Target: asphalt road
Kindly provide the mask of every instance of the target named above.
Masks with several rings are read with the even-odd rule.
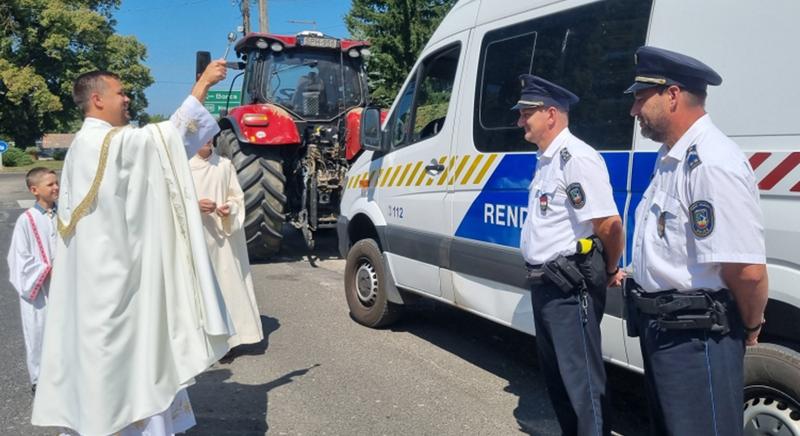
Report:
[[[537,366],[533,338],[441,304],[423,303],[408,308],[403,319],[389,329],[375,330],[360,326],[349,318],[342,282],[343,260],[337,256],[335,233],[322,234],[311,257],[294,231],[286,230],[287,242],[283,256],[269,263],[253,265],[254,281],[266,339],[260,344],[243,347],[232,362],[214,364],[189,390],[198,423],[188,434],[215,436],[276,434],[281,435],[512,435],[516,434],[555,435],[559,433]],[[19,321],[18,298],[7,280],[7,264],[0,261],[0,352],[5,358],[0,360],[0,435],[55,435],[55,431],[31,427],[29,423],[31,400],[24,361],[24,349]],[[644,434],[647,423],[641,376],[609,366],[610,397],[615,431],[623,436]],[[17,201],[28,199],[22,175],[0,174],[0,254],[5,260],[14,219],[23,211]]]

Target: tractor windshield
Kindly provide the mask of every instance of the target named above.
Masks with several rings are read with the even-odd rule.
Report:
[[[300,118],[308,120],[326,120],[334,118],[350,108],[361,105],[364,101],[365,86],[361,61],[342,54],[337,50],[295,49],[276,53],[269,51],[256,51],[251,53],[248,60],[248,79],[245,87],[251,101],[264,101],[280,105]]]

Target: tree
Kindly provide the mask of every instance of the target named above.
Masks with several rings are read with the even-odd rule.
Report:
[[[344,18],[349,31],[356,38],[368,40],[372,45],[371,50],[373,55],[367,64],[369,75],[372,101],[380,106],[389,107],[408,73],[436,27],[456,0],[352,0],[352,8]]]
[[[119,7],[120,0],[4,0],[0,5],[0,130],[22,147],[31,145],[47,131],[74,131],[80,126],[81,114],[72,101],[71,92],[74,79],[82,73],[97,69],[109,70],[119,74],[131,98],[130,113],[136,120],[147,103],[143,90],[154,82],[148,68],[142,64],[146,56],[146,48],[135,37],[115,35],[112,12]]]
[[[168,116],[161,114],[150,114],[146,112],[142,112],[138,119],[139,125],[140,127],[151,123],[157,123],[169,120]]]

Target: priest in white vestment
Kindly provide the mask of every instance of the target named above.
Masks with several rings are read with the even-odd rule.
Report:
[[[107,72],[90,72],[76,79],[72,96],[85,115],[84,124],[74,139],[64,162],[59,206],[57,251],[52,276],[48,318],[45,329],[41,372],[31,420],[34,425],[61,427],[84,436],[104,436],[120,432],[124,435],[161,435],[181,432],[195,423],[184,389],[201,373],[228,351],[227,339],[233,332],[208,255],[187,158],[219,131],[216,122],[202,104],[210,87],[225,77],[224,61],[214,61],[200,77],[189,96],[168,121],[136,129],[128,125],[128,99],[117,76]]]
[[[57,175],[53,170],[39,167],[30,170],[26,176],[26,184],[36,200],[35,205],[22,213],[16,221],[7,258],[9,269],[9,280],[20,296],[20,309],[27,364],[32,391],[35,393],[39,375],[42,343],[45,324],[52,262],[55,251],[56,236],[55,213],[59,190]]]
[[[213,152],[210,142],[199,149],[197,154],[190,159],[190,167],[200,205],[200,210],[210,257],[222,291],[223,296],[236,332],[227,342],[231,348],[243,344],[259,343],[263,338],[262,324],[254,292],[244,230],[245,211],[244,194],[239,184],[236,171],[230,160]]]

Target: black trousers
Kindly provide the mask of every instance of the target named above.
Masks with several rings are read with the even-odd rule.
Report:
[[[536,332],[536,340],[539,363],[543,373],[549,396],[564,435],[597,436],[610,434],[610,426],[607,414],[606,385],[606,375],[602,357],[600,324],[605,306],[605,289],[593,290],[587,293],[587,307],[585,320],[579,296],[575,294],[566,294],[550,283],[532,286],[532,302]]]
[[[685,435],[702,436],[737,436],[743,434],[743,361],[745,349],[743,328],[736,304],[728,297],[728,317],[731,324],[729,334],[723,335],[705,330],[661,330],[652,316],[639,314],[640,343],[643,357],[648,401],[651,419],[651,434],[659,436],[681,436]]]

